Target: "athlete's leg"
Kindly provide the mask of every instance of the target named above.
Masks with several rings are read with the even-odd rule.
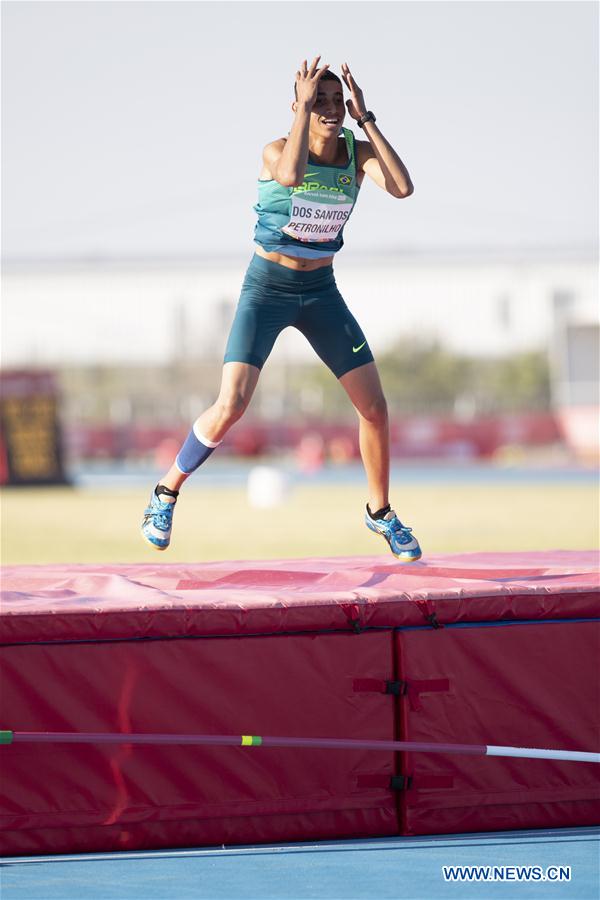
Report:
[[[196,420],[190,433],[177,458],[160,484],[176,492],[191,473],[198,468],[212,452],[233,424],[241,418],[253,395],[262,367],[269,355],[279,333],[289,322],[294,313],[293,305],[287,299],[278,295],[264,274],[262,260],[253,260],[246,274],[225,351],[221,388],[217,400]]]
[[[217,400],[194,422],[193,431],[199,443],[211,450],[219,443],[233,424],[239,420],[247,409],[259,379],[260,369],[254,365],[238,362],[226,362],[223,367],[221,386]],[[192,472],[183,472],[175,460],[172,466],[159,483],[173,491],[177,491]],[[170,499],[165,494],[165,499]]]
[[[389,431],[387,407],[377,370],[365,336],[333,283],[313,299],[309,297],[303,303],[302,313],[296,325],[306,336],[317,353],[339,380],[353,404],[359,418],[359,446],[368,481],[369,498],[364,522],[370,530],[384,537],[395,556],[402,562],[412,562],[420,558],[421,550],[411,528],[403,524],[389,504]]]
[[[295,314],[295,295],[290,299],[280,285],[275,284],[271,270],[272,264],[258,258],[258,263],[254,259],[246,274],[226,349],[221,388],[216,402],[197,419],[171,467],[154,489],[144,513],[142,524],[142,534],[145,540],[157,549],[165,550],[170,544],[174,506],[182,484],[211,454],[233,423],[242,416],[249,403],[257,383],[261,368],[267,358],[280,331],[290,323]]]
[[[365,523],[371,531],[384,537],[395,556],[402,562],[414,562],[422,556],[419,541],[413,536],[411,528],[403,524],[390,506],[388,497],[389,479],[389,430],[387,408],[375,362],[350,370],[339,379],[354,406],[359,418],[360,449],[368,480],[370,497],[365,516]]]
[[[368,481],[369,497],[369,506],[372,511],[377,511],[388,505],[389,475],[389,434],[387,408],[378,373],[365,335],[340,294],[332,276],[329,283],[315,294],[314,300],[309,296],[305,299],[296,327],[304,334],[316,352],[342,384],[355,408],[359,421],[359,446]]]
[[[247,363],[229,362],[223,366],[222,383],[218,398],[196,421],[172,466],[152,491],[149,503],[144,512],[141,531],[143,538],[157,550],[166,550],[170,544],[174,506],[183,483],[208,457],[234,422],[242,416],[250,401],[258,380],[260,369]]]
[[[369,501],[370,510],[374,512],[386,507],[389,501],[389,427],[387,406],[376,365],[373,361],[348,372],[339,379],[355,409],[359,420],[359,446],[368,481]]]

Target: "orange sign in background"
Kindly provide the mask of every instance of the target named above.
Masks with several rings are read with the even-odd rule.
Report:
[[[11,371],[0,374],[0,483],[21,485],[65,483],[61,435],[58,411],[58,393],[55,379],[50,372]]]

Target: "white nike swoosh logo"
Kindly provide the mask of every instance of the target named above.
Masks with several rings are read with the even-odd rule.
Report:
[[[359,351],[366,345],[367,341],[365,340],[360,346],[352,348],[354,353],[358,352]]]

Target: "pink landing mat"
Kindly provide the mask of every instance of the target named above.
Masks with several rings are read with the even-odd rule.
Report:
[[[454,623],[588,618],[600,615],[600,560],[597,552],[551,551],[541,552],[435,555],[406,566],[387,556],[316,558],[263,561],[230,561],[206,563],[157,563],[153,564],[10,566],[3,569],[0,638],[4,643],[43,641],[97,640],[174,635],[272,634],[285,632],[428,626]]]

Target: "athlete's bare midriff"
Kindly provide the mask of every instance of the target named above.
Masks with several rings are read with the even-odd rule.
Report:
[[[291,257],[280,253],[272,252],[267,252],[258,245],[255,249],[256,254],[266,259],[288,268],[296,270],[309,271],[331,265],[333,260],[333,255],[319,259],[309,259],[297,257]]]

